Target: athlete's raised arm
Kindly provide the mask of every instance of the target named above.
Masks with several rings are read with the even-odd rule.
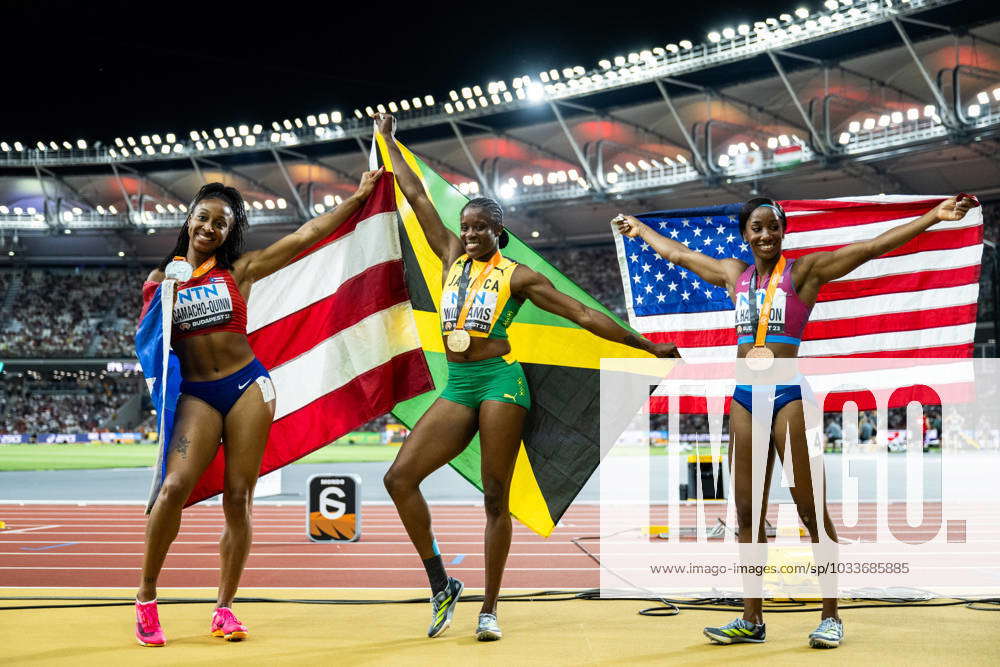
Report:
[[[581,303],[575,299],[557,290],[545,276],[523,265],[518,265],[511,279],[511,291],[518,296],[529,300],[542,309],[570,320],[579,326],[604,339],[625,344],[650,353],[657,357],[681,357],[675,345],[671,343],[654,343],[639,335],[626,330],[608,316]]]
[[[355,193],[346,199],[334,209],[306,222],[295,231],[261,250],[244,253],[234,265],[234,276],[238,283],[253,282],[279,270],[298,254],[334,231],[362,206],[373,190],[376,182],[383,172],[383,167],[377,170],[365,172]]]
[[[707,282],[717,286],[724,287],[732,293],[740,275],[748,266],[739,260],[729,258],[725,259],[716,259],[697,251],[692,250],[683,244],[664,237],[633,216],[620,214],[611,221],[620,233],[631,238],[639,237],[657,252],[657,254],[671,262],[695,273]]]
[[[393,172],[400,188],[413,210],[431,248],[447,267],[464,252],[461,243],[456,235],[447,230],[419,179],[405,160],[396,143],[394,135],[396,124],[395,118],[390,114],[378,113],[374,118],[378,131],[385,140],[392,163]]]
[[[888,230],[873,239],[850,244],[831,252],[814,252],[800,258],[801,267],[797,267],[801,273],[797,283],[804,298],[817,293],[821,286],[846,275],[866,262],[881,256],[902,246],[938,222],[961,220],[970,209],[979,204],[974,198],[964,195],[960,195],[946,200],[923,216]]]

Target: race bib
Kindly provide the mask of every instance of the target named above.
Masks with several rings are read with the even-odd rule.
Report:
[[[229,322],[232,317],[233,305],[228,286],[225,280],[206,284],[179,289],[173,311],[174,324],[181,332],[189,332],[217,326]]]
[[[742,291],[738,293],[735,312],[735,324],[738,335],[754,335],[753,324],[751,320],[751,311],[747,291]],[[768,325],[768,333],[780,333],[784,331],[785,325],[786,299],[786,292],[779,287],[775,293],[771,307]],[[765,289],[756,290],[757,307],[758,313],[761,311],[766,293]]]

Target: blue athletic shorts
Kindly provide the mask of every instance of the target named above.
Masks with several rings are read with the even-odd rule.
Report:
[[[762,393],[769,398],[773,389],[774,395],[772,415],[776,415],[785,405],[797,400],[803,400],[803,390],[804,388],[806,400],[816,401],[805,378],[800,375],[798,378],[799,384],[787,385],[736,385],[732,400],[737,402],[752,414],[752,405],[753,395]]]
[[[233,406],[242,395],[252,384],[256,383],[260,385],[263,397],[265,402],[274,399],[274,391],[268,371],[255,357],[251,362],[241,369],[230,375],[214,381],[201,382],[181,381],[180,393],[191,395],[204,401],[217,410],[222,416],[226,416]]]

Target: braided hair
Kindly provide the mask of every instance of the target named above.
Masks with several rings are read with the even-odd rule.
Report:
[[[477,197],[468,201],[462,208],[460,215],[464,214],[467,209],[471,208],[479,210],[485,213],[491,224],[501,228],[502,231],[498,240],[498,246],[501,248],[505,247],[509,241],[509,234],[503,226],[503,210],[499,203],[494,199],[487,197]]]
[[[746,226],[750,217],[754,210],[763,206],[773,210],[782,227],[783,232],[787,230],[787,220],[785,212],[778,202],[773,199],[765,197],[757,197],[747,201],[743,206],[739,215],[739,229],[742,236],[745,232]]]
[[[233,212],[234,222],[225,240],[215,253],[217,264],[222,269],[232,269],[235,262],[243,253],[245,242],[244,236],[248,226],[247,207],[238,189],[214,181],[205,185],[200,189],[191,202],[187,219],[181,229],[175,247],[160,263],[159,270],[165,270],[167,264],[176,256],[186,256],[190,242],[189,223],[196,207],[202,201],[208,199],[217,199],[228,205]]]

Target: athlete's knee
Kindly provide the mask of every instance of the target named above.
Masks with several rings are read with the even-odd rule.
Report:
[[[509,496],[505,484],[501,481],[494,478],[487,477],[483,479],[484,505],[486,515],[491,518],[505,517],[509,515]]]
[[[383,483],[385,488],[391,497],[395,498],[413,491],[419,486],[419,482],[415,482],[405,471],[400,469],[393,464],[385,474],[383,478]]]
[[[240,515],[249,513],[252,504],[253,492],[253,485],[245,483],[228,483],[223,494],[223,507],[224,511],[227,515],[232,514]]]
[[[190,483],[184,477],[177,475],[167,475],[162,484],[159,491],[156,502],[166,506],[182,506],[187,499],[190,493]]]

